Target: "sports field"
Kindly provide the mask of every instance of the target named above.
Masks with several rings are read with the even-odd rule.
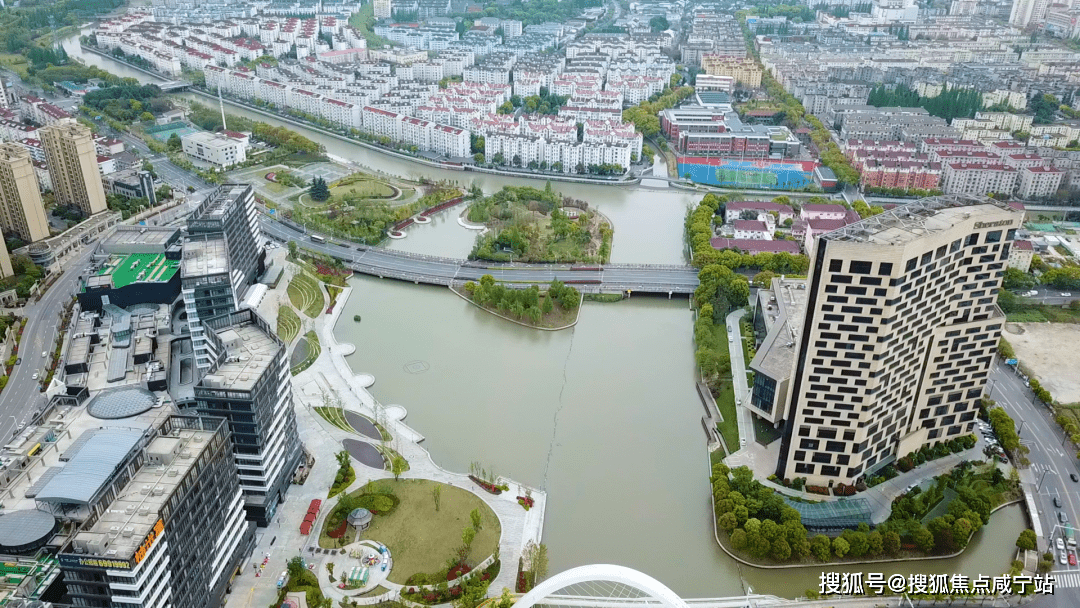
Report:
[[[157,132],[149,133],[156,140],[160,142],[165,142],[175,133],[179,138],[189,134],[194,133],[199,131],[199,129],[177,122],[177,127],[174,129],[165,129]]]

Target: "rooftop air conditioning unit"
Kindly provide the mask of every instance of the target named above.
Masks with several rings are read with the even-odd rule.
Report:
[[[118,534],[122,531],[121,530],[120,526],[114,526],[110,527],[110,532],[113,534]]]
[[[117,551],[114,549],[110,549],[105,552],[105,555],[110,557],[114,557],[117,555]]]
[[[168,474],[169,477],[175,477],[179,474],[178,473],[177,469],[173,468],[174,469],[169,469]]]
[[[187,459],[191,458],[191,454],[190,450],[184,450],[180,453],[181,458]]]
[[[152,491],[152,496],[159,496],[163,495],[163,488],[160,486],[155,486]]]
[[[128,505],[125,509],[125,514],[129,515],[133,515],[134,514],[136,510],[136,506],[132,504],[133,505]]]
[[[126,527],[123,529],[122,536],[125,537],[130,537],[133,535],[134,529],[131,527]]]
[[[145,516],[149,514],[149,507],[147,506],[143,506],[139,508],[139,515],[141,516]]]
[[[151,491],[152,487],[149,485],[145,485],[142,487],[141,494],[144,495],[149,495]]]

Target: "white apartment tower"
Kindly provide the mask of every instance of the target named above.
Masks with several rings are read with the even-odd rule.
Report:
[[[391,0],[373,0],[374,8],[374,15],[376,19],[383,19],[390,18],[392,13],[392,4]]]
[[[1005,318],[995,303],[1016,231],[1024,214],[990,198],[956,195],[925,198],[819,236],[808,278],[806,312],[796,348],[777,474],[781,477],[804,477],[813,485],[852,484],[868,473],[923,446],[970,434]]]
[[[1050,3],[1048,0],[1013,0],[1009,21],[1010,24],[1016,27],[1023,28],[1032,25],[1041,25],[1045,19],[1048,7]]]

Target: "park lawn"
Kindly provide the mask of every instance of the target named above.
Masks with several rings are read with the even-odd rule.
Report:
[[[25,80],[29,78],[29,74],[28,70],[29,66],[25,57],[20,54],[4,53],[0,53],[0,64],[18,74],[21,79]]]
[[[291,369],[292,376],[308,369],[321,354],[321,346],[317,335],[314,331],[310,331],[305,334],[306,345],[307,350],[305,359]],[[305,343],[303,340],[296,346],[298,347]]]
[[[400,500],[398,507],[388,516],[375,516],[371,525],[361,536],[386,544],[394,559],[394,566],[389,577],[389,582],[403,584],[414,573],[433,573],[442,570],[461,544],[462,530],[471,526],[470,513],[473,509],[480,509],[482,528],[476,535],[467,561],[474,566],[494,552],[501,536],[501,527],[496,515],[479,496],[463,489],[432,481],[415,479],[399,480],[388,479],[372,482],[392,491]],[[441,485],[440,509],[436,512],[431,489]],[[363,487],[355,493],[362,493]]]
[[[297,336],[301,328],[301,320],[292,307],[283,304],[279,306],[277,324],[277,334],[286,344],[291,343],[293,339]]]
[[[379,198],[384,199],[389,198],[394,195],[394,189],[382,182],[372,179],[362,179],[346,185],[334,186],[330,188],[331,196],[342,196],[351,191],[363,198]]]
[[[734,389],[729,370],[727,376],[719,380],[719,394],[714,397],[723,420],[717,424],[717,428],[722,435],[729,450],[735,451],[740,448]],[[714,323],[713,328],[717,342],[723,348],[728,348],[726,325],[722,323]]]

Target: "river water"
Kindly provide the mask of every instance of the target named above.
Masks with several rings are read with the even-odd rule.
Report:
[[[700,421],[703,411],[694,389],[692,320],[686,301],[636,297],[616,304],[584,303],[578,325],[569,331],[543,332],[520,327],[478,310],[445,289],[360,277],[351,281],[354,288],[336,332],[341,340],[358,346],[348,361],[355,371],[375,374],[374,395],[385,404],[402,404],[409,412],[408,422],[426,437],[424,444],[441,466],[464,473],[473,462],[549,492],[544,531],[552,573],[588,563],[617,563],[645,571],[688,598],[739,595],[750,585],[755,592],[794,597],[817,585],[820,568],[772,571],[741,567],[717,548],[712,531],[705,440]],[[684,264],[682,222],[693,195],[670,189],[627,188],[555,182],[555,189],[598,207],[615,225],[612,262]],[[1026,523],[1018,506],[999,511],[960,558],[858,568],[872,572],[999,574],[1008,568],[1010,548]],[[544,186],[542,181],[436,169],[392,158],[301,127],[286,125],[325,146],[328,151],[377,172],[412,179],[456,180],[463,185],[477,183],[488,193],[506,185]],[[426,254],[462,257],[470,250],[476,234],[457,225],[458,209],[436,216],[431,224],[409,227],[409,236],[387,246]],[[76,38],[63,42],[69,53],[115,74],[151,81],[149,76],[80,49]],[[235,106],[227,111],[273,124],[286,124]],[[186,94],[202,104],[209,100]]]

